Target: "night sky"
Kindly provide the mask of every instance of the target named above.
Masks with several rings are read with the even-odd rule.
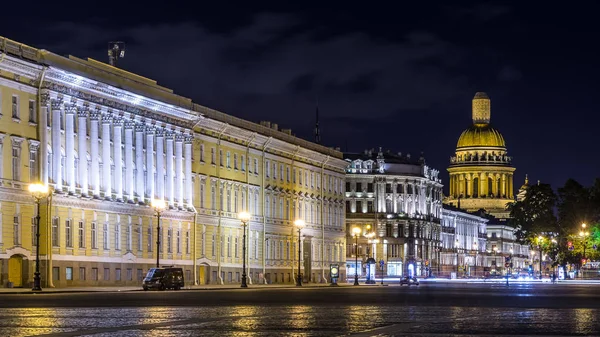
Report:
[[[587,186],[597,177],[600,160],[597,137],[599,114],[597,95],[600,89],[599,27],[596,23],[600,5],[561,3],[497,2],[463,2],[459,5],[430,2],[402,2],[402,7],[387,7],[378,1],[356,2],[358,7],[343,6],[291,5],[283,0],[269,5],[248,1],[237,4],[229,2],[200,2],[188,9],[174,1],[163,2],[159,8],[151,2],[103,2],[86,10],[90,3],[62,1],[35,8],[25,16],[6,14],[0,22],[0,35],[60,54],[107,61],[107,41],[121,40],[126,43],[126,57],[118,64],[121,68],[151,78],[200,104],[255,122],[269,120],[292,130],[297,136],[312,140],[317,98],[320,111],[322,139],[325,145],[355,151],[380,147],[417,156],[423,151],[429,165],[440,170],[444,184],[449,179],[446,170],[460,133],[471,124],[471,100],[476,91],[486,91],[492,100],[491,124],[503,134],[516,169],[515,190],[522,184],[526,172],[532,180],[550,183],[556,188],[571,176]],[[2,6],[5,13],[18,3]]]

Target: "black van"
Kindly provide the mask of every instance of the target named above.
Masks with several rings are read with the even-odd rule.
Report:
[[[161,268],[151,268],[148,272],[146,276],[143,281],[143,288],[145,291],[149,289],[156,288],[160,290],[171,289],[178,290],[184,287],[184,279],[183,272],[182,268],[166,267]]]

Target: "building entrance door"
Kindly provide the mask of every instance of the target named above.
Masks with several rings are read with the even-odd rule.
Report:
[[[203,285],[207,283],[206,280],[206,266],[201,265],[200,267],[199,265],[199,272],[198,279],[200,284]]]
[[[12,283],[13,287],[22,287],[22,276],[23,272],[22,268],[23,264],[23,260],[21,256],[15,255],[9,258],[8,265],[8,281]]]

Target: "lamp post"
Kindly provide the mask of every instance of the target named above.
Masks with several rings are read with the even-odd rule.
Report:
[[[458,253],[459,241],[457,238],[455,241],[456,259],[456,271],[457,277],[458,279],[459,269],[459,257]]]
[[[586,251],[588,240],[589,234],[591,234],[587,231],[585,229],[587,225],[584,223],[581,224],[582,229],[579,234],[582,239],[583,243],[583,247],[582,266],[581,265],[582,273],[582,279],[583,277],[583,267],[585,263],[586,260],[587,262],[586,255]]]
[[[246,227],[251,217],[251,215],[247,212],[241,212],[239,215],[239,219],[241,220],[243,228],[243,252],[242,256],[243,262],[243,267],[241,283],[241,287],[244,288],[248,288],[247,284],[246,263]]]
[[[355,239],[355,247],[356,245],[355,252],[355,278],[354,285],[357,286],[359,285],[358,278],[358,238],[361,231],[361,229],[357,227],[352,228],[352,233]]]
[[[497,254],[498,250],[497,246],[495,246],[493,247],[494,257],[494,264],[496,267],[496,273],[497,271],[498,266],[497,263]]]
[[[478,246],[477,241],[474,241],[473,243],[473,247],[475,251],[474,271],[474,275],[475,277],[477,276],[476,274],[478,251]]]
[[[35,219],[36,223],[36,266],[34,276],[34,283],[32,291],[42,291],[41,284],[41,280],[39,268],[40,260],[39,256],[40,246],[40,200],[48,195],[48,186],[41,184],[30,184],[28,188],[36,202],[36,215]]]
[[[166,203],[164,200],[160,199],[153,199],[151,203],[151,205],[154,209],[156,213],[157,217],[157,240],[156,242],[157,246],[157,250],[156,255],[157,253],[156,262],[156,268],[160,268],[160,263],[159,265],[160,257],[160,218],[161,214],[164,210],[166,207]]]
[[[539,274],[540,281],[542,278],[542,260],[543,256],[542,251],[542,243],[544,238],[541,234],[539,237],[538,235],[538,246],[540,255],[539,260],[539,269],[540,275]]]
[[[294,225],[298,228],[298,270],[296,286],[302,286],[301,268],[300,264],[301,246],[300,248],[301,242],[301,229],[305,226],[305,222],[301,219],[298,219],[294,221]]]
[[[435,248],[436,253],[437,267],[437,272],[438,272],[437,276],[439,279],[440,275],[440,271],[441,257],[440,248],[439,246]]]

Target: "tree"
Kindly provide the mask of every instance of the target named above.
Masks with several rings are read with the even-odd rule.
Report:
[[[538,184],[530,186],[527,190],[525,198],[509,205],[510,215],[510,223],[516,230],[515,234],[519,242],[537,246],[537,240],[539,235],[544,235],[557,232],[558,226],[558,222],[554,211],[557,201],[557,197],[549,184]]]
[[[595,184],[588,189],[573,179],[568,179],[564,186],[558,189],[558,210],[560,227],[562,234],[567,235],[579,233],[581,229],[581,224],[585,223],[588,224],[598,223],[600,219],[600,181],[596,179]]]

